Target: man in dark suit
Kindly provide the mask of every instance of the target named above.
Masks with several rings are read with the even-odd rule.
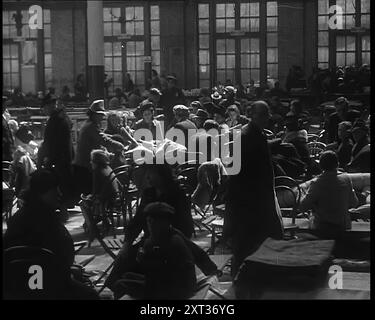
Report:
[[[183,132],[185,140],[185,146],[188,147],[189,137],[189,130],[195,130],[196,132],[197,128],[196,125],[190,120],[189,119],[189,110],[186,106],[182,105],[177,105],[173,107],[173,111],[175,118],[175,123],[171,129],[170,128],[169,134],[174,131],[173,130],[177,129],[181,130]],[[192,136],[195,133],[191,133]]]
[[[185,97],[181,89],[177,87],[177,81],[176,77],[172,76],[167,77],[168,88],[162,91],[162,97],[161,95],[160,105],[164,108],[165,124],[165,128],[171,127],[173,120],[174,116],[173,112],[173,108],[175,105],[184,104],[185,102]]]
[[[335,104],[336,112],[329,116],[328,125],[328,143],[338,142],[338,126],[340,122],[344,121],[348,121],[353,124],[355,120],[359,118],[361,114],[356,110],[349,110],[349,104],[348,100],[344,97],[340,97],[336,99]]]
[[[9,127],[8,122],[5,115],[6,113],[6,107],[5,103],[7,99],[8,98],[4,97],[2,99],[2,150],[3,148],[2,156],[2,160],[5,161],[12,161],[13,157],[12,156],[14,149],[14,141],[12,133]]]
[[[252,108],[252,121],[243,127],[241,137],[241,169],[239,174],[230,177],[227,189],[226,203],[227,217],[225,225],[225,233],[232,241],[233,254],[232,269],[232,276],[235,276],[241,264],[245,258],[257,250],[260,245],[268,236],[277,239],[281,239],[283,235],[283,229],[280,211],[277,202],[274,189],[274,176],[271,159],[271,156],[263,130],[267,124],[269,119],[269,106],[263,101],[256,101]]]

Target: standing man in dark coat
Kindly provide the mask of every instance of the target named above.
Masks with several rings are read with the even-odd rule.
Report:
[[[168,88],[162,91],[162,94],[160,104],[164,109],[165,123],[165,128],[168,129],[171,125],[173,121],[174,116],[173,111],[173,107],[176,105],[185,104],[185,97],[181,89],[177,87],[177,81],[176,77],[172,76],[168,76],[167,79]]]
[[[268,237],[281,239],[283,235],[283,230],[281,216],[274,190],[274,177],[270,152],[268,148],[266,136],[263,131],[269,120],[269,106],[263,101],[256,101],[252,108],[252,121],[243,127],[241,137],[241,169],[238,175],[230,176],[226,201],[227,217],[225,231],[227,235],[232,241],[233,254],[232,269],[232,276],[235,276],[241,264],[246,257],[255,252],[264,240]]]
[[[14,141],[12,133],[9,127],[8,122],[5,115],[6,113],[6,106],[5,104],[8,98],[4,97],[2,99],[2,150],[3,148],[2,155],[2,160],[5,161],[12,161],[13,157],[12,157],[14,146]]]
[[[63,203],[65,204],[71,200],[71,191],[73,188],[72,163],[74,156],[74,152],[71,134],[71,121],[66,113],[60,100],[54,99],[44,105],[44,112],[49,118],[45,127],[43,144],[42,144],[38,159],[39,167],[42,165],[53,170],[58,175],[60,183],[60,188],[63,194]]]

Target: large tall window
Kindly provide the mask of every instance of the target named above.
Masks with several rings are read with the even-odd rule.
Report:
[[[149,59],[144,57],[151,57],[151,67],[160,73],[160,22],[159,5],[147,5],[109,7],[103,8],[104,14],[105,74],[107,72],[108,77],[113,79],[109,88],[109,93],[113,94],[115,88],[127,89],[127,74],[129,74],[131,79],[135,85],[141,89],[145,87],[146,81],[150,75],[146,73],[146,63],[150,63]]]
[[[327,68],[331,66],[348,66],[365,64],[370,64],[370,38],[369,34],[370,30],[370,0],[318,0],[318,67],[323,68]],[[329,8],[334,5],[340,6],[342,13],[342,26],[338,25],[333,28],[329,26],[330,17],[333,20],[329,12]]]
[[[16,11],[3,11],[2,15],[3,19],[3,88],[6,90],[14,89],[16,87],[20,85],[19,66],[19,43],[14,43],[10,40],[17,36],[17,32],[15,24],[13,17],[16,13]]]
[[[44,9],[43,12],[43,25],[44,47],[44,69],[45,83],[45,87],[52,87],[53,85],[52,70],[52,57],[51,34],[51,27],[50,10],[48,9]]]
[[[277,1],[246,1],[239,0],[227,2],[198,3],[198,27],[199,45],[198,49],[199,65],[199,86],[206,86],[225,82],[230,79],[233,83],[248,83],[251,79],[256,82],[265,81],[267,76],[277,79],[278,75],[278,41],[277,37],[278,25],[278,8]]]

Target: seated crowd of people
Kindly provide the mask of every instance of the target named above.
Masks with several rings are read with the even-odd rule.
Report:
[[[350,108],[350,102],[344,97],[336,99],[333,112],[325,116],[323,131],[316,136],[322,147],[320,156],[313,155],[310,150],[312,117],[300,100],[291,100],[289,108],[280,103],[280,88],[277,84],[270,99],[258,99],[254,96],[240,94],[236,88],[229,85],[222,88],[202,89],[200,98],[189,103],[177,84],[176,76],[166,77],[167,86],[163,88],[154,73],[148,96],[131,99],[118,90],[107,106],[104,100],[93,100],[87,112],[87,118],[80,130],[76,147],[74,149],[71,134],[72,124],[64,107],[64,100],[51,95],[42,106],[48,117],[41,146],[37,145],[29,128],[11,120],[6,109],[7,98],[3,98],[3,160],[11,162],[11,171],[23,173],[13,176],[10,186],[15,186],[19,209],[9,220],[4,238],[5,248],[20,245],[39,246],[50,250],[61,260],[62,274],[68,279],[62,290],[64,298],[97,299],[97,293],[71,277],[70,271],[74,258],[73,241],[64,224],[68,216],[66,211],[79,203],[82,194],[90,196],[107,207],[114,206],[122,180],[116,177],[113,170],[127,164],[136,169],[132,178],[139,191],[140,202],[133,217],[126,228],[124,244],[106,281],[106,286],[112,290],[116,299],[128,295],[140,299],[186,299],[194,294],[196,279],[195,264],[207,275],[218,275],[218,270],[205,251],[191,240],[194,230],[191,202],[196,201],[201,208],[210,201],[202,199],[200,192],[217,189],[218,184],[223,190],[222,201],[225,205],[225,237],[229,240],[233,254],[232,275],[236,275],[244,259],[255,251],[267,237],[282,239],[284,232],[281,214],[274,188],[274,176],[287,176],[301,182],[314,179],[299,207],[301,213],[312,209],[313,227],[319,237],[338,239],[348,227],[348,209],[362,204],[347,173],[370,173],[370,116]],[[190,198],[173,165],[167,163],[136,165],[130,153],[147,142],[165,139],[169,131],[178,129],[184,133],[185,141],[178,141],[187,148],[191,139],[206,139],[211,142],[221,135],[227,134],[234,140],[234,130],[241,130],[241,170],[237,175],[226,176],[226,163],[219,157],[213,157],[217,144],[209,143],[208,156],[197,171],[197,185]],[[152,134],[148,139],[137,135],[140,129],[147,129]],[[187,134],[189,130],[201,130],[192,137]],[[126,111],[130,103],[137,109],[133,112]]]

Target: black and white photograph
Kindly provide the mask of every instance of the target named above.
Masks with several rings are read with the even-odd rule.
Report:
[[[184,0],[162,1],[93,0],[3,0],[2,5],[2,184],[3,300],[123,300],[139,317],[164,318],[221,316],[226,319],[239,318],[239,301],[281,300],[371,300],[370,180],[371,98],[370,0]]]

